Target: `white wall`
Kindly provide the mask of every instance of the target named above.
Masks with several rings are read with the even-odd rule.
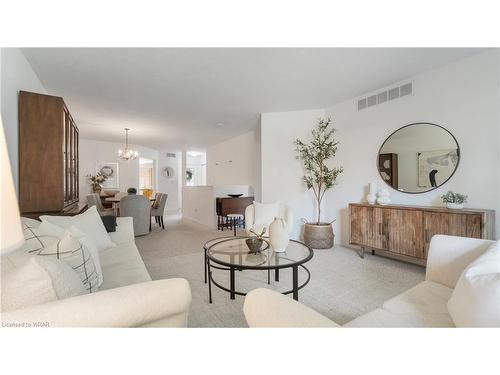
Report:
[[[176,157],[167,157],[166,153],[170,151],[163,150],[159,151],[158,166],[158,192],[167,193],[168,195],[166,210],[169,213],[178,213],[181,208],[181,188],[182,184],[181,177],[182,179],[181,173],[182,169],[181,165],[182,159],[180,152],[175,153]],[[174,177],[167,179],[162,174],[162,170],[169,165],[174,171]]]
[[[39,93],[47,93],[41,82],[22,53],[19,48],[2,48],[1,53],[1,112],[9,154],[16,190],[18,190],[18,165],[19,161],[18,154],[18,95],[19,91],[29,91]]]
[[[85,202],[86,196],[91,192],[91,188],[85,176],[89,174],[96,174],[96,164],[99,162],[119,162],[119,183],[120,191],[125,191],[130,187],[134,187],[139,190],[139,158],[129,161],[122,160],[118,158],[117,153],[118,149],[123,148],[123,144],[110,142],[92,140],[84,139],[80,139],[79,143],[80,165],[80,200]],[[154,160],[157,166],[159,155],[158,151],[146,147],[135,145],[130,145],[131,148],[138,151],[140,156],[146,158]],[[158,168],[156,168],[155,183],[157,185],[158,180]],[[156,185],[154,190],[158,190]]]
[[[498,51],[489,51],[423,74],[413,77],[413,95],[372,107],[358,112],[355,103],[355,98],[333,106],[325,111],[306,111],[266,114],[262,114],[262,192],[264,201],[279,199],[293,207],[297,216],[312,217],[312,199],[310,194],[305,193],[300,178],[300,169],[290,142],[293,138],[306,136],[314,124],[314,118],[324,114],[333,118],[340,144],[334,165],[342,165],[346,171],[339,177],[339,185],[325,195],[324,218],[328,220],[337,219],[333,229],[343,244],[348,243],[348,202],[363,202],[366,192],[366,185],[373,180],[380,186],[386,186],[379,176],[376,166],[376,159],[379,148],[388,135],[401,126],[419,121],[436,123],[445,127],[456,137],[461,149],[461,159],[456,174],[442,187],[427,193],[410,195],[390,189],[392,202],[400,204],[427,205],[441,205],[440,196],[449,189],[470,195],[468,207],[497,209],[496,236],[500,237],[500,169],[499,162],[500,139],[498,134],[500,125],[499,98],[500,68]]]
[[[209,186],[184,186],[182,192],[182,211],[183,219],[187,219],[212,228],[216,228],[215,201],[213,187]]]
[[[295,159],[295,155],[293,142],[297,138],[305,139],[309,138],[310,129],[316,123],[317,119],[325,115],[325,109],[299,111],[275,113],[265,113],[261,115],[262,181],[262,201],[266,203],[279,201],[292,207],[294,214],[294,226],[292,234],[292,238],[300,238],[301,232],[301,217],[312,221],[315,216],[315,209],[312,191],[308,192],[302,182],[303,171],[301,162]]]
[[[222,185],[247,185],[252,187],[257,200],[260,200],[260,128],[211,146],[207,148],[207,185],[215,186]]]

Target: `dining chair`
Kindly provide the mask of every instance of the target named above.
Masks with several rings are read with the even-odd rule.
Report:
[[[120,216],[125,217],[132,217],[133,219],[134,235],[137,236],[148,234],[151,230],[150,210],[151,210],[150,202],[148,198],[142,195],[128,195],[120,198]]]
[[[161,229],[165,229],[164,224],[164,212],[168,196],[168,194],[164,193],[157,193],[156,196],[155,202],[152,207],[151,210],[151,216],[155,217],[155,221],[163,228]],[[154,207],[155,203],[158,203],[156,207]]]
[[[114,210],[111,208],[104,208],[100,197],[98,193],[94,193],[87,195],[86,199],[89,207],[96,206],[97,210],[101,216],[108,215],[114,215]]]

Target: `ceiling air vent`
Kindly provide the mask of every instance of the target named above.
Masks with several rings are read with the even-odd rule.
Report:
[[[173,158],[177,157],[176,156],[176,154],[174,153],[166,153],[166,157]]]
[[[404,96],[411,95],[412,93],[412,83],[410,82],[400,86],[391,88],[387,90],[376,93],[365,98],[357,99],[357,105],[358,111],[362,110],[369,107],[384,103],[388,101],[394,100]]]

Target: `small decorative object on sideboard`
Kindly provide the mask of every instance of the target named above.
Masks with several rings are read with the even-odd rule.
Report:
[[[288,245],[289,241],[288,228],[286,223],[283,218],[279,217],[275,217],[274,221],[270,224],[269,231],[269,235],[271,244],[275,252],[284,252]]]
[[[463,209],[464,205],[467,201],[468,196],[459,193],[455,193],[452,191],[448,191],[447,193],[441,196],[443,203],[446,203],[446,207],[449,209]]]
[[[133,187],[131,187],[127,189],[128,196],[129,195],[133,195],[137,194],[137,189]]]
[[[263,250],[262,246],[264,242],[263,236],[266,231],[266,228],[263,228],[260,234],[258,234],[252,230],[250,232],[254,234],[256,236],[253,236],[245,240],[246,244],[250,251],[250,253],[255,253],[259,252]]]
[[[377,197],[376,195],[377,187],[376,183],[372,182],[369,185],[369,192],[366,198],[368,203],[371,204],[375,204],[376,202]]]
[[[381,205],[386,205],[390,203],[391,201],[389,192],[385,189],[381,189],[377,194],[377,203]]]
[[[227,194],[229,197],[234,198],[238,198],[244,195],[242,194]]]
[[[100,172],[99,172],[94,175],[90,174],[86,176],[92,188],[94,194],[95,193],[100,194],[100,193],[102,189],[102,183],[106,181],[107,177],[106,175]]]

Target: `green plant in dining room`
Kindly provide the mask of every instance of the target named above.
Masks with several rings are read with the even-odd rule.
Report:
[[[450,190],[445,194],[441,196],[443,203],[450,204],[463,204],[467,202],[467,200],[468,196],[460,193],[454,193],[454,192]]]
[[[302,160],[305,171],[303,179],[308,190],[312,190],[317,204],[317,215],[316,224],[321,225],[321,204],[327,190],[336,185],[338,176],[344,171],[342,166],[330,168],[326,165],[327,161],[335,157],[339,142],[334,139],[335,128],[331,127],[332,123],[331,117],[326,119],[319,119],[316,127],[312,129],[312,139],[307,143],[297,138],[294,143],[297,154],[296,159]]]
[[[86,176],[94,192],[98,192],[100,191],[102,187],[102,183],[106,181],[108,177],[100,172],[99,172],[94,175],[90,174]]]
[[[133,187],[129,187],[127,190],[128,195],[133,195],[137,194],[137,189]]]

